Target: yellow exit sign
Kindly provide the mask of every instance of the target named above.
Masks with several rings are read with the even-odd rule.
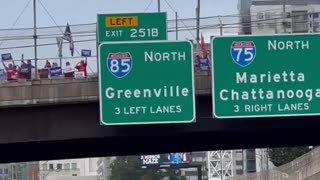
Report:
[[[137,27],[138,25],[138,17],[132,16],[134,17],[106,17],[105,20],[105,26],[109,28],[112,27]]]

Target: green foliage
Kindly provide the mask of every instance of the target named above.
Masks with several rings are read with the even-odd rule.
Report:
[[[160,180],[167,176],[170,180],[186,180],[186,178],[187,177],[181,176],[181,171],[179,170],[167,169],[163,170],[157,169],[142,169],[141,166],[140,161],[140,157],[136,156],[125,156],[121,157],[117,157],[110,165],[111,169],[111,173],[110,180]]]
[[[169,179],[170,180],[186,180],[186,177],[185,176],[181,176],[181,171],[176,169],[167,169],[163,172],[162,177],[168,177]]]
[[[276,166],[280,166],[288,163],[297,158],[310,151],[311,150],[307,147],[294,147],[292,148],[279,148],[269,149],[269,155],[270,159],[273,163]]]

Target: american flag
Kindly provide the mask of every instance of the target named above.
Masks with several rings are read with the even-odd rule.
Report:
[[[201,50],[204,55],[207,53],[206,50],[206,48],[203,35],[201,33],[201,40],[200,44]]]
[[[74,52],[74,44],[73,39],[71,34],[71,30],[69,25],[67,22],[67,24],[63,38],[65,40],[69,42],[70,46],[71,55],[73,56]]]

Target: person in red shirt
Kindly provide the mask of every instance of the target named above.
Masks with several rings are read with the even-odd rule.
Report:
[[[80,72],[84,72],[84,76],[87,77],[87,60],[83,61],[85,60],[81,60],[81,62],[77,64],[75,68]]]
[[[22,53],[21,58],[21,64],[20,68],[19,66],[16,66],[16,69],[18,73],[18,77],[19,79],[23,79],[23,80],[27,79],[27,75],[26,71],[28,71],[26,64],[24,61],[24,56]]]
[[[23,68],[18,66],[16,66],[16,70],[18,73],[17,72],[18,76],[18,79],[21,80],[21,79],[24,80],[26,79],[26,76],[23,72]]]
[[[6,66],[4,62],[2,60],[2,63],[4,67],[6,70],[7,79],[8,81],[12,81],[17,79],[16,76],[16,69],[14,64],[14,60],[12,65],[10,62],[9,65],[10,66]]]

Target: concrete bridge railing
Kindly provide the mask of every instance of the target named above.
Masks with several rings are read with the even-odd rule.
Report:
[[[99,98],[99,87],[98,78],[90,78],[86,79],[61,79],[51,80],[47,79],[41,80],[35,80],[24,82],[5,82],[0,84],[0,107],[17,106],[26,106],[44,104],[67,103],[72,103],[93,101],[97,101]],[[198,74],[195,77],[196,95],[206,95],[211,94],[211,76]]]

